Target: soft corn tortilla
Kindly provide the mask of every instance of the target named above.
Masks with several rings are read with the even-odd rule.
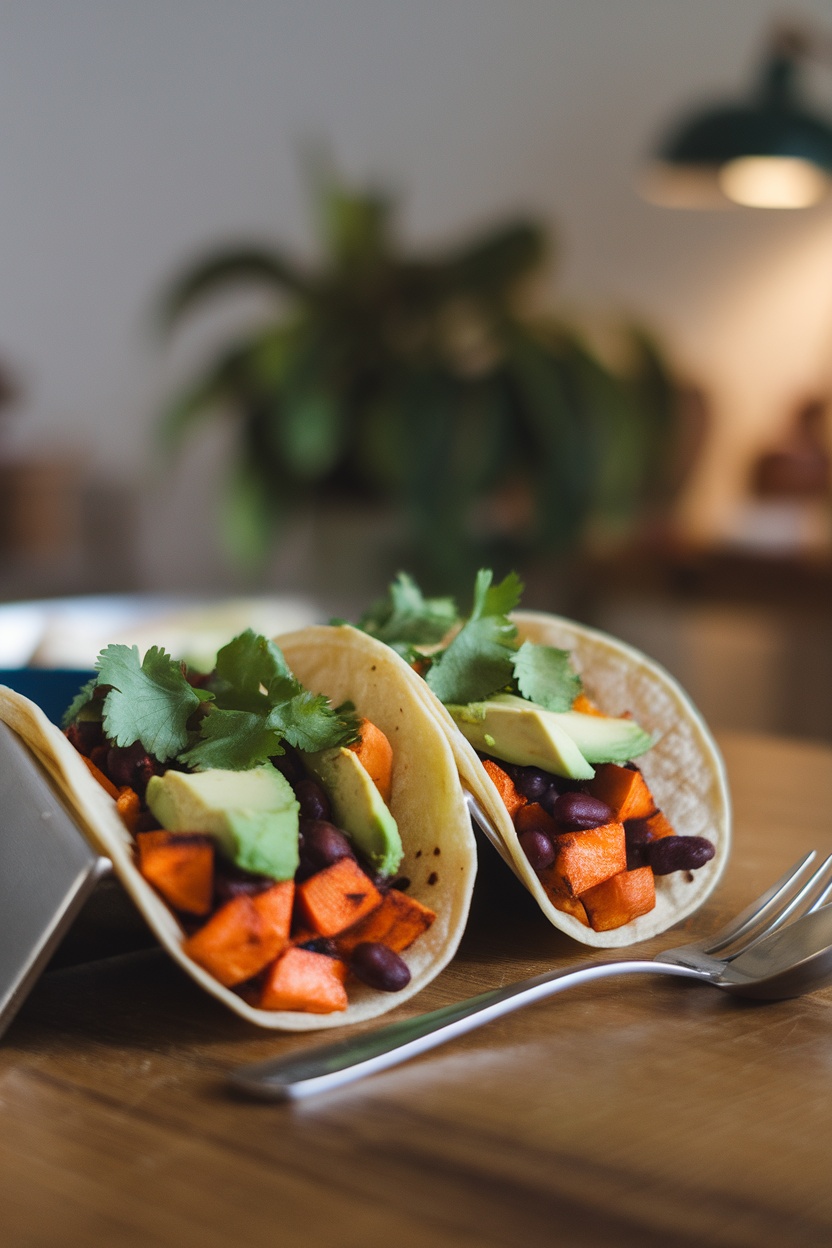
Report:
[[[111,859],[119,878],[162,945],[189,976],[243,1018],[262,1027],[295,1031],[313,1030],[350,1024],[388,1012],[418,992],[437,975],[455,953],[467,917],[476,869],[475,844],[452,750],[419,690],[407,677],[408,667],[387,647],[351,629],[319,626],[276,638],[294,674],[313,692],[327,694],[336,705],[351,699],[359,713],[379,726],[392,742],[394,761],[390,806],[401,834],[405,854],[397,875],[412,881],[407,893],[436,911],[436,921],[403,956],[411,971],[411,983],[398,993],[381,993],[354,981],[348,985],[348,1009],[327,1015],[257,1009],[220,983],[185,955],[181,947],[184,936],[176,917],[136,869],[131,838],[116,811],[115,802],[91,776],[81,756],[35,704],[4,686],[0,686],[0,716],[30,747],[73,808],[91,845]]]
[[[715,844],[715,857],[693,873],[681,872],[655,877],[656,903],[654,910],[612,931],[596,932],[554,907],[522,850],[510,816],[475,751],[425,682],[416,676],[425,699],[445,727],[462,780],[492,819],[510,856],[514,871],[532,894],[551,923],[581,943],[599,947],[621,947],[645,940],[679,922],[698,908],[718,883],[729,855],[731,823],[730,800],[724,763],[704,720],[678,683],[660,666],[639,651],[602,632],[553,615],[529,611],[512,615],[521,639],[569,650],[588,697],[610,716],[628,712],[659,740],[638,762],[658,806],[664,811],[678,835],[705,836]]]

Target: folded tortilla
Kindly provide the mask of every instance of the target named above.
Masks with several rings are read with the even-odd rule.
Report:
[[[76,814],[79,826],[95,849],[111,859],[120,880],[163,947],[191,978],[242,1017],[264,1028],[303,1031],[346,1025],[383,1014],[410,998],[428,984],[454,955],[467,919],[476,868],[475,843],[452,749],[416,682],[409,681],[407,665],[386,646],[352,629],[315,626],[276,638],[294,675],[311,691],[326,694],[336,706],[348,700],[387,735],[395,752],[390,807],[398,825],[405,854],[396,876],[410,879],[408,894],[437,912],[433,925],[402,955],[412,973],[410,983],[398,993],[382,993],[353,980],[348,984],[349,1004],[346,1010],[324,1015],[290,1011],[268,1011],[253,1007],[186,956],[182,949],[184,934],[174,914],[142,876],[135,865],[132,839],[117,813],[115,802],[91,775],[79,753],[33,702],[0,685],[0,719],[7,723],[33,751]]]
[[[621,947],[645,940],[670,927],[698,909],[719,882],[729,854],[731,831],[730,801],[724,761],[702,717],[678,683],[662,667],[636,649],[604,633],[557,616],[525,610],[512,614],[520,639],[569,650],[587,695],[606,715],[630,714],[659,740],[637,762],[659,807],[663,810],[678,835],[706,836],[715,846],[714,858],[692,873],[682,871],[655,877],[656,904],[653,910],[612,931],[597,932],[555,908],[521,848],[512,820],[477,754],[423,679],[412,673],[412,682],[421,688],[423,698],[446,729],[463,784],[478,799],[498,831],[517,876],[530,891],[551,923],[581,943],[599,947]]]

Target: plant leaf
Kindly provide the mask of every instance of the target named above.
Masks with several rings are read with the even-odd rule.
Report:
[[[568,711],[581,691],[582,681],[572,665],[571,656],[568,651],[527,641],[522,644],[513,659],[513,669],[519,692],[525,698],[555,712]]]
[[[138,647],[114,644],[107,647],[98,657],[99,683],[111,687],[104,701],[103,720],[105,734],[119,746],[128,746],[139,740],[147,752],[162,762],[174,757],[186,748],[189,739],[187,721],[203,700],[211,698],[210,694],[200,695],[187,681],[179,664],[160,648],[151,647],[140,662]]]

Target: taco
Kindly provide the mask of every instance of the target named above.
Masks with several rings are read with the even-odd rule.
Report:
[[[516,611],[523,585],[513,574],[496,586],[487,570],[478,575],[471,615],[463,620],[450,599],[425,599],[413,581],[401,573],[387,596],[364,616],[359,626],[391,645],[410,663],[411,679],[446,730],[464,786],[475,796],[498,832],[506,860],[554,925],[586,945],[609,947],[632,944],[663,931],[696,910],[715,887],[726,864],[730,843],[730,804],[724,763],[703,719],[677,682],[660,666],[635,649],[599,631],[550,614]]]
[[[0,686],[0,717],[26,742],[70,805],[92,846],[111,859],[122,884],[169,955],[201,986],[245,1019],[264,1027],[299,1031],[350,1024],[384,1013],[422,989],[453,957],[467,917],[476,866],[474,841],[451,747],[402,661],[388,648],[357,631],[320,626],[269,640],[248,631],[224,647],[210,676],[192,675],[155,647],[141,661],[137,647],[109,646],[98,656],[98,677],[85,686],[67,712],[63,732],[23,696]]]

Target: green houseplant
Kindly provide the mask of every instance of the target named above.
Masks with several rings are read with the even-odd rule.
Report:
[[[544,262],[547,244],[541,226],[525,220],[510,221],[461,245],[428,254],[410,254],[396,242],[392,199],[375,191],[354,192],[326,177],[315,190],[322,260],[313,268],[276,247],[248,246],[216,252],[178,277],[163,296],[162,322],[169,332],[201,304],[242,283],[255,283],[275,294],[275,314],[231,343],[169,405],[163,426],[170,445],[178,444],[192,428],[222,412],[236,423],[237,460],[228,478],[225,539],[238,558],[250,562],[264,556],[295,509],[342,497],[384,500],[404,519],[409,549],[401,554],[430,579],[453,584],[481,560],[521,562],[535,552],[572,549],[592,524],[626,529],[654,486],[673,423],[672,387],[660,357],[645,336],[631,332],[629,369],[613,372],[569,327],[521,313],[523,284]]]

